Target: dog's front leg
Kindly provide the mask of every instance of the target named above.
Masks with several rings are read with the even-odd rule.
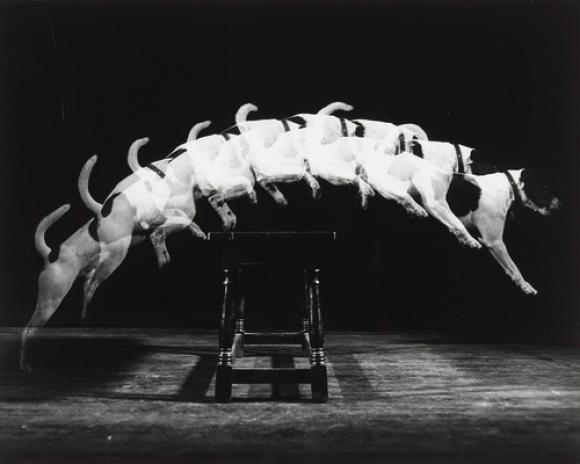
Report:
[[[223,225],[223,229],[227,231],[232,230],[235,226],[235,216],[225,201],[224,197],[219,193],[215,193],[208,198],[208,201],[212,207],[216,212],[220,218]]]
[[[378,168],[373,170],[369,170],[369,183],[382,197],[396,202],[403,207],[404,207],[407,213],[415,217],[427,217],[427,213],[408,193],[403,183],[397,179],[383,172],[379,172]]]
[[[497,240],[490,243],[483,243],[490,252],[494,258],[502,267],[506,273],[522,291],[527,295],[537,295],[537,290],[525,280],[518,268],[511,258],[507,250],[507,248],[503,240]]]
[[[310,168],[309,162],[305,159],[305,170],[306,170],[304,178],[305,181],[309,187],[311,192],[311,196],[314,200],[320,198],[321,193],[321,189],[320,184],[316,178],[312,174]]]
[[[482,237],[480,241],[489,251],[506,273],[523,292],[527,295],[536,295],[538,292],[525,280],[517,266],[508,253],[507,248],[502,238],[504,229],[506,216],[505,212],[501,214],[493,214],[496,212],[490,212],[483,208],[474,213],[474,222]]]
[[[188,213],[181,209],[175,208],[169,208],[163,211],[167,218],[165,223],[159,227],[164,229],[167,236],[176,232],[188,228],[194,237],[205,240],[207,237],[203,231],[192,219],[195,215],[195,208],[190,208]]]
[[[153,231],[149,236],[149,239],[153,246],[156,256],[159,268],[161,269],[167,265],[170,261],[170,256],[167,249],[166,244],[166,227],[160,226]]]
[[[275,185],[264,178],[259,178],[261,179],[257,179],[258,184],[271,196],[278,205],[283,206],[287,206],[288,202],[282,192]]]
[[[461,244],[471,248],[477,249],[481,248],[481,244],[471,236],[465,227],[457,217],[452,212],[445,198],[446,193],[449,187],[449,181],[441,176],[437,178],[430,172],[422,172],[412,177],[412,183],[421,196],[422,200],[423,206],[428,213],[445,225],[448,229],[458,240]]]

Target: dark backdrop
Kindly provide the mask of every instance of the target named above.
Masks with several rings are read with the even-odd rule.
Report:
[[[524,210],[508,226],[505,241],[525,277],[541,292],[537,298],[524,298],[486,252],[466,251],[434,220],[414,221],[388,202],[376,199],[366,213],[360,210],[355,192],[323,186],[323,197],[317,205],[308,201],[302,188],[287,189],[291,204],[287,209],[276,208],[260,191],[260,206],[234,201],[242,229],[337,229],[341,238],[323,274],[326,327],[338,329],[397,329],[452,330],[475,334],[564,332],[579,328],[577,187],[579,162],[579,10],[577,2],[548,1],[470,2],[287,1],[0,2],[1,141],[0,154],[1,248],[0,324],[23,325],[32,313],[41,261],[33,246],[33,232],[41,217],[67,201],[73,209],[46,234],[51,246],[61,242],[90,217],[78,198],[76,179],[83,162],[96,152],[100,157],[90,182],[93,195],[101,200],[127,172],[126,149],[135,138],[147,136],[152,140],[142,151],[142,160],[159,159],[184,140],[192,123],[211,118],[215,131],[231,126],[238,105],[250,101],[258,105],[260,117],[279,117],[314,111],[331,101],[342,100],[355,105],[354,116],[400,123],[412,121],[423,126],[431,138],[498,150],[505,165],[537,167],[547,174],[565,205],[558,216],[546,219]],[[219,276],[213,249],[183,231],[168,240],[173,262],[165,275],[158,272],[150,245],[134,247],[124,265],[96,292],[90,324],[99,325],[216,327]],[[282,284],[264,279],[252,297],[255,318],[270,326],[286,319],[293,302],[290,278]],[[81,285],[74,287],[50,325],[78,325]],[[220,228],[215,214],[202,203],[197,221],[207,232]]]

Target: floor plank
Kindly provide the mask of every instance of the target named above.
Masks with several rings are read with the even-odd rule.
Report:
[[[576,347],[470,342],[432,334],[329,333],[327,340],[330,401],[326,404],[311,403],[309,386],[277,385],[234,385],[234,402],[225,405],[213,403],[217,334],[183,330],[121,329],[45,329],[31,348],[32,374],[21,373],[16,367],[18,328],[4,328],[0,332],[0,462],[111,462],[260,462],[418,462],[522,462],[567,463],[580,462],[580,349]],[[306,367],[307,358],[290,356],[287,349],[246,348],[246,356],[240,359],[240,367]]]

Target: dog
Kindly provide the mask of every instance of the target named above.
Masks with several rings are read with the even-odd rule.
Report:
[[[446,196],[457,162],[455,158],[432,156],[429,151],[422,158],[407,151],[396,155],[385,150],[380,141],[364,137],[341,137],[332,143],[311,147],[310,162],[314,174],[318,173],[318,169],[327,169],[330,165],[352,170],[356,166],[360,166],[360,171],[364,180],[372,189],[385,198],[398,202],[411,216],[422,217],[430,215],[446,226],[462,245],[476,249],[481,248],[481,244],[471,236],[458,218],[452,213],[446,200]],[[420,195],[422,206],[413,199],[412,194]]]
[[[167,265],[170,259],[165,240],[167,235],[188,228],[195,238],[205,239],[206,235],[193,220],[196,214],[194,177],[190,175],[185,177],[171,166],[170,159],[163,160],[141,167],[138,161],[138,149],[149,142],[148,138],[135,140],[128,151],[128,162],[134,174],[117,185],[108,198],[113,198],[121,192],[125,195],[129,195],[134,205],[139,209],[143,210],[152,205],[157,209],[153,214],[154,220],[139,217],[134,219],[140,223],[133,233],[141,231],[145,232],[155,251],[158,264],[160,269]],[[88,161],[83,168],[79,181],[79,191],[85,206],[97,216],[102,215],[104,206],[95,201],[89,191],[88,185],[90,174],[97,159]],[[158,218],[161,211],[162,220]]]
[[[278,204],[285,205],[287,200],[274,184],[296,182],[305,179],[311,190],[311,196],[315,199],[320,196],[320,186],[316,178],[321,178],[334,185],[354,185],[359,189],[363,209],[367,206],[369,197],[375,194],[372,189],[357,173],[355,163],[338,161],[334,158],[312,157],[312,153],[316,153],[319,146],[323,145],[326,135],[324,125],[314,122],[329,115],[327,113],[340,109],[347,110],[353,108],[341,102],[335,102],[325,107],[316,115],[303,114],[307,117],[312,117],[311,122],[304,127],[291,129],[280,133],[272,144],[270,138],[274,130],[279,127],[276,120],[259,120],[257,125],[254,121],[248,121],[244,118],[237,119],[237,126],[240,130],[241,135],[248,143],[248,152],[256,178],[262,187],[270,193]],[[247,110],[243,115],[256,110],[255,105],[247,104]]]
[[[253,204],[257,202],[257,197],[254,189],[255,179],[250,166],[250,160],[243,156],[247,151],[246,142],[238,135],[225,131],[221,133],[198,138],[199,132],[210,125],[211,121],[205,121],[194,126],[191,130],[186,142],[178,146],[168,155],[163,159],[150,164],[155,166],[166,165],[174,171],[177,176],[182,178],[190,176],[195,180],[195,188],[196,198],[205,197],[221,219],[224,230],[231,230],[236,227],[237,219],[226,202],[230,199],[247,196]],[[141,167],[129,159],[130,166],[136,171]],[[240,118],[240,112],[246,111],[243,106],[236,114],[236,119]]]
[[[466,176],[454,175],[447,196],[450,207],[467,228],[475,229],[480,235],[480,241],[500,265],[508,276],[525,295],[537,295],[537,291],[531,284],[527,282],[510,256],[503,240],[503,235],[509,210],[512,206],[519,205],[530,209],[544,216],[550,215],[560,207],[560,200],[552,194],[536,173],[529,169],[510,170],[491,174]]]
[[[27,361],[27,345],[30,338],[36,333],[39,328],[43,327],[54,313],[78,277],[86,277],[85,286],[91,275],[97,267],[100,254],[100,244],[94,235],[94,220],[87,222],[57,248],[52,249],[45,243],[45,232],[70,209],[70,204],[65,204],[55,210],[40,221],[35,233],[35,242],[36,248],[44,260],[44,265],[38,279],[38,294],[34,312],[21,335],[20,366],[22,370],[30,370]]]
[[[84,277],[82,319],[86,320],[88,308],[96,290],[117,268],[126,257],[129,247],[149,237],[155,247],[159,264],[164,266],[169,258],[164,241],[166,233],[189,227],[195,236],[206,237],[192,219],[195,215],[195,203],[192,198],[194,177],[190,174],[184,177],[177,173],[171,173],[168,165],[164,176],[160,176],[161,168],[140,170],[120,182],[102,205],[91,196],[88,189],[89,176],[98,158],[95,154],[83,165],[78,182],[79,192],[84,203],[95,216],[61,245],[58,252],[52,252],[44,241],[44,232],[70,208],[65,204],[40,222],[35,235],[36,248],[45,259],[45,265],[39,277],[39,289],[35,310],[21,336],[21,367],[26,370],[26,348],[28,339],[50,319],[78,277]],[[140,139],[132,144],[131,150],[135,151],[148,140]]]

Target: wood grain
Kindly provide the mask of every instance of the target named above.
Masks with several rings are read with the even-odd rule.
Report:
[[[406,335],[371,333],[329,333],[327,339],[329,403],[313,404],[308,385],[234,385],[233,403],[221,405],[213,402],[218,334],[179,330],[123,329],[46,329],[31,349],[31,363],[36,369],[28,375],[16,369],[18,329],[0,328],[0,462],[10,462],[160,462],[331,462],[515,462],[580,463],[580,349],[573,347],[471,343],[434,335]],[[287,349],[262,358],[257,355],[273,352],[271,348],[249,347],[236,365],[247,368],[308,367],[308,358],[287,356]]]

